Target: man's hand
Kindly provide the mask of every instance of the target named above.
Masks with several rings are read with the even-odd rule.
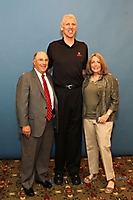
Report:
[[[29,125],[22,127],[22,132],[25,136],[29,137],[31,133],[31,129]]]

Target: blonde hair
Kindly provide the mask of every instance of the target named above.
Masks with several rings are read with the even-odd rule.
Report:
[[[100,74],[108,74],[109,72],[108,71],[108,67],[105,60],[102,55],[98,53],[93,53],[95,54],[91,54],[90,58],[88,60],[86,68],[86,73],[91,75],[92,73],[93,75],[93,71],[91,69],[91,62],[93,57],[95,56],[100,60],[101,66],[101,70]]]
[[[67,17],[72,18],[75,20],[76,25],[77,25],[77,21],[74,15],[72,14],[68,14],[64,15],[61,22],[61,27],[63,25],[65,20]]]

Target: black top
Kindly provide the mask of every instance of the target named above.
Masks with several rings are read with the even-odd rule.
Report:
[[[47,52],[49,59],[49,68],[53,67],[53,80],[55,84],[62,85],[72,84],[77,85],[81,85],[83,80],[82,71],[82,69],[85,69],[88,58],[88,50],[87,46],[84,42],[80,42],[76,40],[75,41],[73,45],[71,47],[66,44],[63,39],[55,41],[54,41],[49,44]]]

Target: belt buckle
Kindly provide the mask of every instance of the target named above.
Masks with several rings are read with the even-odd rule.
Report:
[[[72,89],[73,84],[72,86],[72,84],[68,85],[67,86],[68,89]]]

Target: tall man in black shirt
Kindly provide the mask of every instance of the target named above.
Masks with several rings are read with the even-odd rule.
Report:
[[[80,185],[81,181],[79,174],[81,154],[82,136],[82,95],[81,91],[83,78],[82,74],[84,71],[88,58],[88,49],[86,43],[75,40],[75,35],[77,27],[77,22],[75,16],[68,14],[64,15],[60,27],[63,35],[62,39],[55,41],[49,44],[47,52],[49,59],[49,68],[53,67],[53,79],[55,86],[55,90],[57,95],[59,108],[59,125],[58,132],[55,136],[55,173],[54,180],[55,184],[60,185],[63,183],[63,176],[66,170],[71,177],[73,185]]]

